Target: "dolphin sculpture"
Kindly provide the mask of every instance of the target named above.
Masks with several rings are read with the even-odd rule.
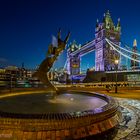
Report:
[[[49,45],[46,57],[41,63],[38,69],[34,74],[33,76],[38,78],[43,84],[47,85],[48,92],[49,91],[50,91],[54,93],[57,93],[58,91],[58,89],[49,81],[48,77],[48,73],[52,67],[54,63],[57,59],[58,57],[61,53],[66,47],[66,45],[68,41],[70,34],[70,32],[69,32],[64,40],[61,39],[61,30],[59,29],[57,37],[57,46],[55,46],[52,44]]]

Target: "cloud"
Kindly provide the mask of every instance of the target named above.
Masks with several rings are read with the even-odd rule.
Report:
[[[0,58],[0,63],[6,63],[8,60],[5,58]]]
[[[0,57],[0,68],[3,67],[5,67],[9,65],[9,63],[7,59],[5,58]]]

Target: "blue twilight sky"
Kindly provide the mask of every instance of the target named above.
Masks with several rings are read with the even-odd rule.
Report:
[[[97,17],[101,21],[104,13],[108,10],[110,11],[113,20],[116,24],[119,17],[121,19],[122,33],[121,39],[131,46],[133,41],[136,37],[138,44],[138,48],[140,49],[140,0],[1,0],[0,3],[0,67],[7,65],[12,65],[21,66],[21,63],[24,62],[26,68],[35,68],[45,57],[47,47],[51,41],[52,35],[56,35],[58,28],[61,27],[62,31],[62,37],[65,37],[68,31],[71,31],[71,36],[69,42],[70,42],[76,39],[77,43],[83,44],[88,41],[94,39],[95,27]],[[94,65],[94,60],[95,58],[94,53],[89,54],[89,56],[82,57],[82,69],[85,69]],[[56,62],[56,66],[63,66],[66,59],[64,53],[60,57],[58,62]]]

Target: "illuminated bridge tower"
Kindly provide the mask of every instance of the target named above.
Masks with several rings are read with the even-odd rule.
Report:
[[[131,60],[131,68],[134,69],[135,69],[139,67],[139,63],[133,60]],[[136,53],[137,53],[137,43],[136,38],[133,43],[133,52]],[[138,59],[138,55],[137,54],[133,54],[132,57],[132,58],[137,59]]]
[[[78,46],[74,40],[69,46],[68,50],[67,51],[67,70],[68,74],[75,75],[81,74],[80,73],[80,57],[79,53],[78,53],[74,55],[71,55],[77,50],[79,50],[80,46],[79,44]]]
[[[120,39],[121,29],[120,22],[119,18],[118,21],[117,26],[115,26],[110,15],[109,11],[107,11],[107,12],[104,16],[102,23],[99,23],[98,20],[97,20],[95,32],[95,65],[96,71],[107,71],[114,70],[115,68],[114,60],[120,58],[119,54],[109,46],[105,39],[106,38],[107,38],[113,42],[119,45],[120,45]]]

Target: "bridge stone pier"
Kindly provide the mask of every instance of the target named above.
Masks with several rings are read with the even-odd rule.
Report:
[[[120,21],[118,18],[118,22],[116,26],[115,25],[113,22],[110,14],[108,10],[104,15],[103,19],[101,23],[97,20],[95,31],[95,39],[83,45],[82,46],[78,45],[74,42],[70,45],[67,51],[67,70],[70,75],[79,75],[80,73],[80,61],[82,56],[92,51],[95,51],[95,70],[98,71],[107,71],[114,70],[115,68],[115,62],[114,64],[115,59],[120,59],[120,57],[119,53],[112,49],[106,41],[105,38],[107,38],[116,44],[120,45],[120,40],[121,30]],[[94,61],[94,58],[93,59]]]

